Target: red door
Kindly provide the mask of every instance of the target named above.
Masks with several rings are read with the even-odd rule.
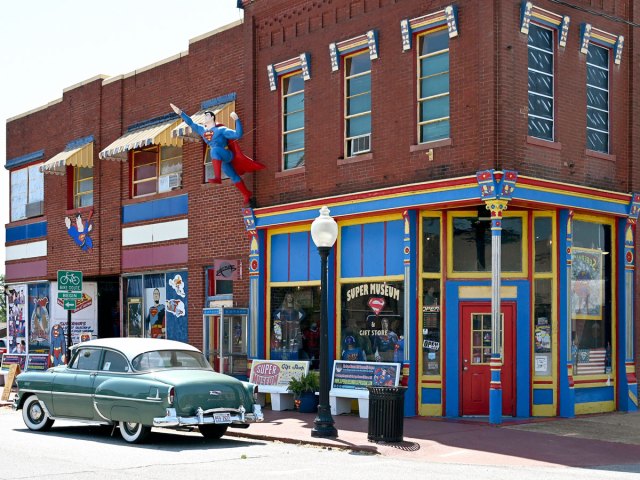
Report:
[[[461,377],[462,415],[489,415],[489,393],[491,374],[490,369],[491,347],[491,302],[463,302],[460,309],[461,315],[462,340],[461,349],[462,366]],[[503,349],[503,365],[501,371],[502,395],[502,415],[511,416],[515,415],[514,381],[513,377],[515,356],[514,355],[514,327],[516,307],[514,303],[502,303],[501,310],[502,315]]]

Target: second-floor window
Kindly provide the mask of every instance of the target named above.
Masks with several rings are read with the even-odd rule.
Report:
[[[26,218],[37,216],[43,214],[44,187],[44,178],[43,174],[40,170],[40,164],[11,171],[11,192],[10,196],[11,202],[11,222]]]
[[[93,168],[79,167],[73,167],[73,177],[74,185],[73,189],[74,193],[74,199],[73,204],[74,208],[84,207],[93,205]]]
[[[434,141],[449,138],[450,132],[450,108],[449,77],[449,36],[446,28],[424,34],[419,37],[418,64],[418,113],[419,143]]]
[[[155,146],[139,150],[133,151],[132,174],[132,196],[136,197],[169,191],[177,188],[181,188],[182,184],[182,151],[181,147],[166,146]]]
[[[546,140],[553,141],[554,129],[554,66],[553,43],[553,31],[531,24],[529,29],[528,46],[528,135]]]
[[[304,166],[304,150],[305,146],[304,131],[304,81],[301,72],[283,78],[282,83],[282,136],[283,158],[282,170],[288,170],[299,167]]]
[[[346,58],[345,63],[345,124],[346,156],[352,156],[371,151],[371,61],[368,50]]]
[[[587,148],[598,152],[609,153],[609,50],[593,44],[589,44],[587,58]]]

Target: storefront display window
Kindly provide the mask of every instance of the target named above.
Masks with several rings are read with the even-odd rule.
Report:
[[[553,274],[553,224],[552,217],[547,215],[539,215],[534,218],[534,316],[533,336],[534,376],[551,376],[553,371],[553,360],[555,356],[553,352],[553,327],[555,316],[553,309],[553,301],[552,296],[554,279]]]
[[[578,375],[603,374],[611,372],[612,288],[612,242],[610,225],[578,220],[573,221],[574,236],[572,252],[571,295],[572,335],[572,353],[574,364],[574,373]]]
[[[422,320],[422,329],[423,375],[440,375],[441,346],[440,316],[440,284],[439,280],[424,280],[424,286]]]
[[[492,251],[491,246],[491,221],[480,217],[472,216],[455,216],[452,220],[452,236],[453,240],[452,261],[454,272],[481,272],[489,274],[491,270]],[[505,216],[502,220],[501,245],[501,263],[503,272],[523,272],[523,218],[519,216]]]
[[[342,360],[351,360],[394,362],[402,362],[404,358],[404,333],[403,282],[383,282],[375,281],[369,282],[343,284],[341,288],[342,312],[342,327],[340,349]]]
[[[161,338],[187,342],[188,294],[188,276],[186,271],[148,274],[125,277],[124,282],[126,306],[125,319],[125,335],[130,337]]]
[[[274,360],[311,360],[311,368],[319,369],[320,337],[320,289],[318,285],[308,287],[283,287],[271,288],[271,307],[270,358]]]

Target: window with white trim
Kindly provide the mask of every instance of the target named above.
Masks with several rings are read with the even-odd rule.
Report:
[[[43,213],[44,187],[44,175],[40,170],[41,164],[38,164],[11,171],[11,192],[10,196],[11,204],[11,222],[44,214]]]
[[[304,129],[304,80],[301,71],[282,78],[282,144],[283,152],[282,156],[283,160],[282,171],[304,166],[304,150],[305,146]]]
[[[368,49],[345,58],[345,131],[346,151],[345,155],[349,157],[371,151],[371,60]]]
[[[609,153],[609,50],[591,43],[588,45],[587,62],[587,149],[604,153]]]
[[[528,135],[534,137],[550,141],[554,141],[554,32],[532,23],[529,28],[528,45]]]
[[[93,205],[93,168],[89,167],[83,167],[73,166],[74,196],[74,200],[73,204],[74,208],[84,207]]]
[[[419,144],[449,138],[450,134],[450,102],[449,79],[449,35],[446,26],[442,28],[428,32],[418,37],[418,114]]]
[[[182,148],[171,146],[155,146],[138,150],[133,152],[132,171],[132,197],[137,197],[170,191],[182,187]]]

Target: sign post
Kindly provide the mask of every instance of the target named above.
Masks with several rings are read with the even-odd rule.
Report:
[[[57,276],[58,298],[63,299],[64,309],[67,310],[67,341],[66,362],[70,362],[71,333],[72,325],[71,316],[76,307],[76,299],[82,298],[82,281],[83,277],[81,271],[72,271],[58,270]]]

